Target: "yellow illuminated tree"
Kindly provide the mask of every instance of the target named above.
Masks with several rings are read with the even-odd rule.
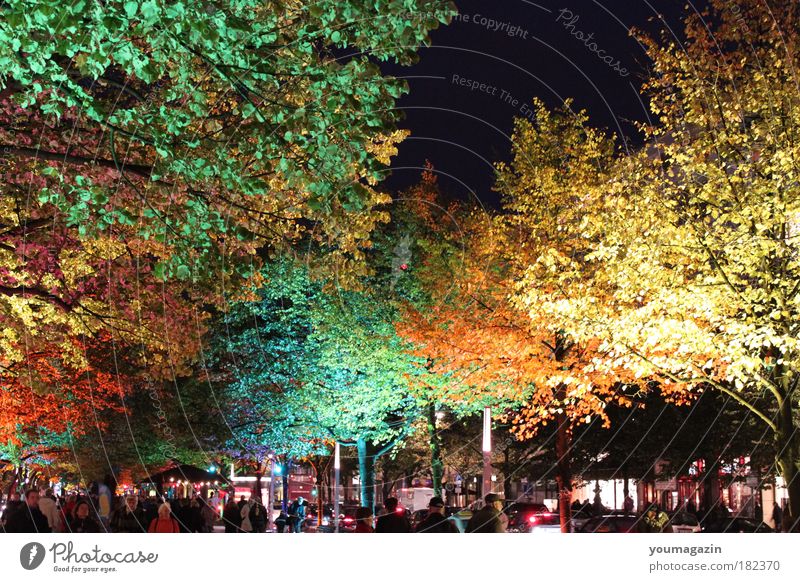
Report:
[[[800,94],[797,89],[797,72],[800,61],[798,5],[794,2],[739,2],[736,10],[715,0],[710,14],[686,18],[687,43],[679,47],[675,43],[647,41],[654,68],[647,86],[657,125],[644,128],[650,144],[643,152],[621,161],[612,174],[603,203],[575,234],[588,242],[589,252],[567,264],[558,263],[552,293],[541,293],[536,269],[530,271],[522,296],[531,311],[543,311],[570,329],[577,341],[602,341],[593,369],[606,374],[622,367],[637,376],[658,374],[665,390],[682,400],[711,387],[731,397],[761,421],[774,438],[777,470],[786,482],[790,496],[787,526],[796,528],[800,514],[800,478],[798,474],[798,375],[800,371],[800,223]],[[574,278],[574,270],[591,276]]]

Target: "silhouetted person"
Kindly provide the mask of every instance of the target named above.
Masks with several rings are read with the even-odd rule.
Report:
[[[776,501],[773,505],[773,520],[775,524],[775,531],[780,532],[782,528],[783,512],[779,504]]]
[[[385,507],[386,513],[377,518],[375,533],[410,533],[411,527],[405,515],[405,512],[402,507],[398,507],[400,503],[396,497],[391,497],[385,500]]]
[[[418,533],[459,533],[455,525],[444,516],[445,504],[441,497],[435,496],[430,499],[426,518],[418,524],[415,531]]]
[[[101,533],[101,528],[100,524],[92,515],[92,508],[88,501],[84,500],[76,501],[72,514],[72,517],[68,523],[68,531],[72,533]]]
[[[25,503],[12,514],[5,526],[6,533],[51,533],[47,518],[39,509],[39,491],[32,489],[25,492]]]
[[[500,516],[502,509],[502,499],[498,494],[491,493],[486,495],[484,499],[485,503],[484,507],[473,514],[466,527],[466,533],[504,533],[505,530]]]

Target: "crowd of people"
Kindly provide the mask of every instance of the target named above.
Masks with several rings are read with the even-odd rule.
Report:
[[[213,533],[215,524],[221,523],[226,533],[262,533],[267,531],[269,521],[266,507],[256,498],[242,496],[237,503],[232,493],[220,513],[218,509],[221,502],[218,497],[206,499],[198,494],[190,498],[168,499],[147,496],[143,493],[122,495],[115,498],[107,487],[95,486],[91,491],[58,497],[50,487],[43,491],[33,489],[9,495],[0,517],[0,531],[11,533],[143,533]],[[307,502],[300,496],[276,520],[276,530],[300,533],[307,516]]]
[[[269,526],[268,510],[257,497],[241,497],[238,502],[230,495],[220,514],[218,498],[206,499],[198,495],[191,498],[167,499],[131,494],[121,496],[115,499],[107,488],[98,487],[90,492],[57,497],[52,489],[43,490],[29,489],[21,497],[19,493],[12,494],[6,501],[0,519],[0,531],[11,533],[96,533],[104,532],[123,533],[213,533],[215,524],[222,522],[225,533],[264,533]],[[445,503],[440,496],[431,497],[424,519],[413,527],[397,498],[386,498],[381,514],[377,516],[369,507],[358,507],[355,513],[355,533],[458,533],[459,529],[445,514]],[[463,530],[467,533],[501,533],[506,531],[508,521],[501,496],[492,493],[484,497],[479,507],[475,507]],[[298,497],[275,520],[275,531],[297,533],[304,531],[309,506],[303,497]],[[654,503],[645,508],[638,523],[638,531],[655,533],[669,531],[669,516]],[[700,520],[729,517],[731,512],[723,505],[716,506],[712,512],[700,512],[690,502],[683,510],[694,515]],[[601,515],[609,510],[586,502],[575,501],[571,507],[573,514]],[[782,515],[781,507],[775,504],[772,515],[779,532]],[[629,496],[624,502],[624,513],[633,514],[633,503]],[[755,521],[761,521],[762,508],[755,505]]]
[[[52,488],[41,492],[36,489],[28,489],[22,496],[18,493],[13,494],[6,500],[5,508],[0,516],[0,525],[6,533],[98,533],[103,532],[126,533],[157,532],[211,532],[219,516],[213,501],[197,496],[190,499],[166,500],[131,494],[120,496],[116,500],[100,488],[97,492],[56,497]]]

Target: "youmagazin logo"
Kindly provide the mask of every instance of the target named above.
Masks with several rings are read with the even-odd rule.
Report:
[[[46,551],[44,546],[37,542],[30,542],[23,546],[20,552],[20,562],[23,568],[27,570],[33,570],[39,567],[42,563],[46,555]]]

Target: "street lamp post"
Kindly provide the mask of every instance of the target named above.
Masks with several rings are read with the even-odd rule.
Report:
[[[492,487],[491,444],[491,412],[489,407],[485,407],[483,417],[483,438],[482,447],[483,463],[482,496],[484,497],[491,492]]]
[[[273,512],[274,508],[274,499],[275,477],[275,461],[274,456],[270,455],[270,470],[269,497],[268,501],[269,505],[268,512],[268,531],[272,531],[274,520]]]
[[[341,466],[340,459],[340,445],[337,441],[335,444],[334,459],[334,524],[335,532],[339,533],[339,519],[340,514],[339,509],[339,502],[340,470]]]

